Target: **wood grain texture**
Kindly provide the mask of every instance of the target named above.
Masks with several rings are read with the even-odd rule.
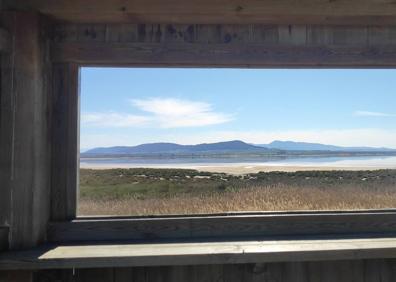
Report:
[[[284,25],[216,25],[130,24],[77,24],[57,25],[54,29],[54,43],[52,47],[52,59],[56,62],[71,62],[90,65],[167,66],[257,67],[396,67],[396,44],[395,40],[396,26],[380,27]]]
[[[11,44],[11,40],[10,35],[8,31],[2,28],[0,28],[0,53],[3,52],[9,52],[10,50]]]
[[[99,281],[108,282],[159,282],[203,282],[309,282],[391,282],[395,281],[396,273],[396,263],[395,259],[371,259],[369,260],[351,260],[331,261],[309,262],[296,262],[237,264],[207,265],[183,266],[153,267],[116,268],[98,269],[76,269],[74,276],[65,277],[64,273],[69,273],[71,270],[59,270],[52,280],[43,280],[48,277],[48,271],[39,271],[35,278],[50,282],[54,281],[61,282],[87,282],[101,274],[102,279]],[[118,276],[119,273],[126,275]]]
[[[74,64],[58,64],[53,66],[52,114],[51,125],[52,131],[51,188],[51,220],[67,220],[75,218],[77,210],[78,182],[79,164],[79,117],[80,113],[79,102],[79,67]]]
[[[339,238],[329,239],[311,239],[304,237],[300,239],[264,240],[215,242],[153,243],[136,244],[124,243],[101,244],[51,245],[24,251],[7,252],[0,254],[0,270],[60,269],[83,268],[132,267],[137,266],[177,266],[186,265],[251,263],[288,262],[357,259],[392,258],[396,258],[396,238],[370,238],[348,239]]]
[[[366,45],[370,46],[395,44],[394,35],[396,31],[396,25],[382,26],[369,25],[361,26],[340,25],[336,26],[320,25],[297,25],[293,24],[281,25],[247,24],[242,25],[218,24],[129,24],[113,24],[103,23],[101,24],[57,24],[53,26],[53,39],[57,42],[98,42],[121,43],[191,43],[224,44],[257,43],[267,45],[306,45],[313,46],[340,45],[359,46]]]
[[[282,236],[305,235],[309,236],[326,235],[350,235],[369,234],[373,235],[390,234],[396,234],[396,227],[395,214],[391,212],[358,212],[330,213],[284,214],[280,213],[253,215],[177,217],[171,218],[144,218],[118,219],[80,219],[68,222],[53,222],[49,224],[48,233],[48,240],[52,242],[59,242],[105,240],[134,240],[139,241],[173,239],[187,239],[208,238],[222,240],[239,237],[272,236]]]
[[[12,138],[10,138],[12,130],[12,121],[13,111],[11,105],[13,105],[12,85],[11,81],[12,81],[13,72],[11,67],[12,57],[2,55],[0,58],[1,70],[0,81],[1,85],[0,98],[0,151],[0,180],[2,184],[2,195],[0,198],[0,225],[9,226],[10,221],[11,203],[11,183],[10,179],[11,171],[11,152],[8,148],[12,148]]]
[[[17,270],[15,271],[10,271],[4,272],[0,271],[0,282],[33,282],[33,272],[29,271],[25,271]]]
[[[3,13],[1,19],[2,24],[10,32],[12,51],[2,56],[2,74],[0,122],[0,164],[1,168],[0,179],[2,190],[2,196],[0,202],[0,223],[10,227],[10,249],[30,247],[45,240],[47,222],[49,215],[49,171],[50,149],[48,122],[48,111],[49,75],[47,42],[44,36],[45,30],[45,25],[39,14],[20,12],[17,13]]]
[[[204,24],[213,23],[223,24],[248,23],[283,24],[295,23],[306,24],[353,24],[358,25],[377,24],[396,24],[396,8],[393,1],[385,1],[367,0],[361,1],[353,0],[345,1],[285,0],[281,1],[271,0],[262,1],[258,0],[233,1],[221,0],[216,1],[202,0],[192,0],[188,1],[176,0],[169,1],[153,0],[61,0],[54,1],[41,0],[3,0],[3,9],[12,9],[35,10],[59,20],[70,22],[114,22],[137,23],[200,23]]]
[[[9,237],[9,227],[7,226],[0,226],[0,252],[8,249],[9,240],[8,235]]]

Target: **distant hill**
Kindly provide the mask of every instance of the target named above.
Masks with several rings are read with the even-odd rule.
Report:
[[[102,148],[96,148],[89,150],[82,154],[82,156],[99,155],[125,155],[148,154],[166,154],[189,153],[203,153],[246,152],[258,152],[269,151],[269,149],[259,146],[248,144],[238,140],[232,141],[213,143],[206,143],[194,145],[183,145],[172,143],[155,143],[143,144],[135,146],[122,146]]]
[[[256,145],[263,147],[273,149],[285,150],[290,151],[319,151],[346,152],[396,152],[396,149],[383,148],[363,147],[345,147],[315,143],[300,142],[288,141],[281,141],[277,140],[268,144],[264,144]]]
[[[281,155],[290,154],[299,154],[299,152],[304,152],[304,154],[317,154],[318,151],[322,154],[339,154],[346,152],[356,154],[366,153],[373,154],[378,154],[389,153],[396,154],[396,149],[364,147],[344,147],[314,143],[286,141],[274,141],[269,144],[249,144],[238,140],[214,143],[206,143],[194,145],[182,145],[174,143],[151,143],[134,146],[122,146],[95,148],[82,153],[81,157],[136,155],[176,154],[195,154],[252,153],[265,153]]]

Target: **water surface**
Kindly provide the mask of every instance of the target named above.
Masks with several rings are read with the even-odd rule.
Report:
[[[176,158],[135,158],[131,157],[119,158],[81,158],[80,163],[81,168],[136,168],[140,167],[153,168],[197,168],[222,166],[233,167],[244,166],[242,167],[253,166],[300,167],[325,167],[346,168],[350,167],[357,168],[366,168],[378,169],[383,168],[396,169],[396,156],[350,156],[348,157],[259,157],[219,158]]]

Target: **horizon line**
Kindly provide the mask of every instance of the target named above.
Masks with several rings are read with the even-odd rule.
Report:
[[[194,146],[204,144],[214,144],[230,142],[243,142],[243,143],[255,146],[262,146],[269,145],[275,142],[289,142],[298,143],[311,144],[327,146],[331,146],[343,148],[360,148],[381,149],[385,149],[396,150],[396,148],[394,148],[382,146],[376,147],[378,146],[368,146],[364,145],[352,146],[347,146],[328,144],[321,143],[315,142],[299,141],[287,140],[275,139],[268,143],[252,143],[246,142],[242,140],[235,139],[233,140],[227,140],[215,142],[207,142],[191,144],[184,144],[172,142],[166,142],[162,141],[154,142],[142,143],[135,145],[127,145],[105,146],[107,147],[102,146],[87,148],[80,148],[80,154],[84,151],[100,148],[104,148],[125,147],[134,147],[143,145],[156,144],[174,144],[184,146]]]

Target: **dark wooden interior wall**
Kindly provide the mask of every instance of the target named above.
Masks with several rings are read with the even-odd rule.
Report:
[[[380,259],[378,260],[327,261],[315,262],[296,262],[253,264],[202,265],[193,266],[151,267],[123,268],[62,270],[44,271],[35,274],[35,282],[89,282],[93,281],[98,282],[260,282],[379,282],[392,282],[396,281],[396,259]]]
[[[0,181],[1,185],[0,210],[0,233],[3,246],[5,236],[11,249],[30,247],[44,241],[46,237],[46,228],[49,216],[50,160],[50,130],[48,106],[50,102],[50,76],[49,45],[46,39],[44,19],[36,13],[18,12],[2,13],[0,23],[10,34],[11,46],[10,52],[2,54],[1,67],[0,123]],[[8,234],[4,235],[5,229]]]

